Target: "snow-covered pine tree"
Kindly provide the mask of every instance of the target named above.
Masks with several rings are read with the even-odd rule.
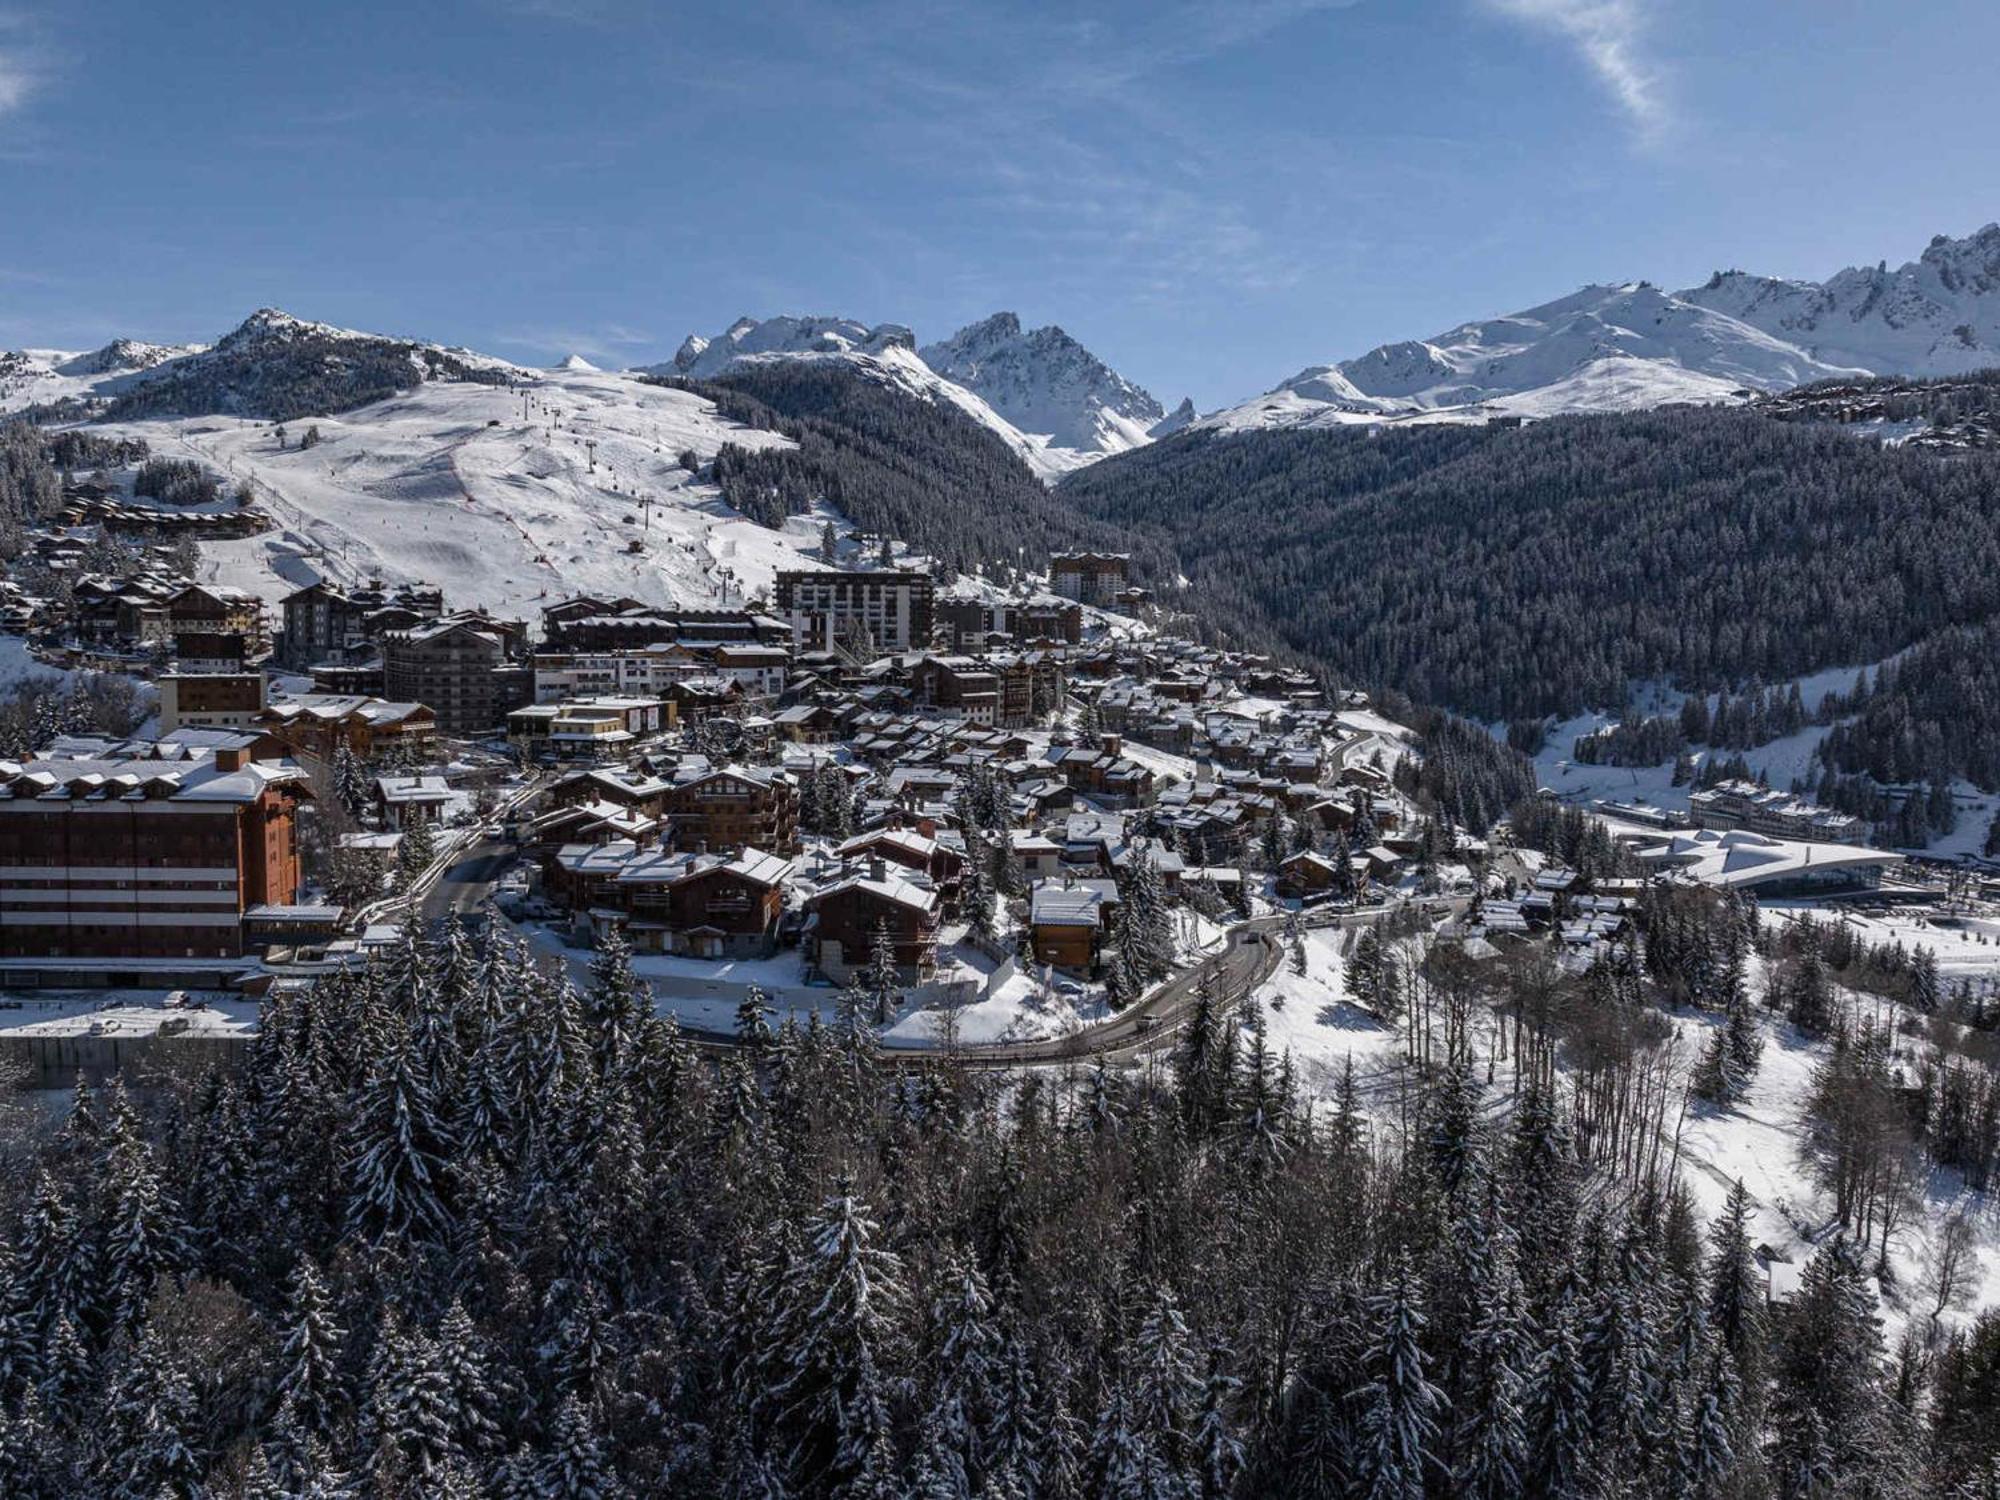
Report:
[[[886,919],[878,919],[874,933],[871,959],[867,972],[866,984],[873,1003],[873,1023],[878,1026],[887,1026],[900,1011],[902,1000],[902,981],[892,936]]]
[[[1595,1493],[1592,1469],[1591,1395],[1577,1335],[1574,1290],[1565,1286],[1544,1321],[1540,1355],[1531,1378],[1525,1404],[1529,1436],[1528,1492],[1552,1500],[1580,1500]]]
[[[1219,1342],[1210,1344],[1199,1409],[1193,1434],[1193,1448],[1197,1471],[1192,1500],[1229,1500],[1243,1465],[1243,1445],[1237,1437],[1231,1411],[1242,1382],[1230,1374],[1227,1350]]]
[[[117,1094],[104,1170],[111,1211],[103,1234],[102,1295],[114,1326],[130,1331],[138,1327],[159,1277],[179,1272],[190,1260],[185,1228],[176,1205],[159,1178],[150,1147],[142,1137],[136,1113],[125,1105],[122,1089]]]
[[[385,1024],[369,1075],[356,1095],[349,1125],[346,1172],[349,1189],[347,1218],[350,1229],[377,1237],[395,1233],[442,1238],[450,1224],[443,1195],[444,1169],[451,1147],[425,1080],[416,1064],[406,1022],[393,1016]]]
[[[310,1257],[301,1253],[292,1272],[276,1390],[280,1399],[288,1402],[302,1433],[329,1438],[345,1401],[340,1356],[346,1333],[338,1321],[325,1283]]]
[[[1399,1254],[1382,1288],[1369,1300],[1368,1311],[1375,1332],[1364,1363],[1370,1380],[1361,1393],[1361,1443],[1358,1459],[1361,1493],[1371,1500],[1423,1500],[1428,1477],[1438,1466],[1439,1423],[1444,1411],[1443,1393],[1427,1376],[1429,1360],[1422,1347],[1425,1318],[1418,1281],[1407,1254]]]
[[[806,1226],[806,1247],[787,1275],[778,1322],[774,1362],[780,1374],[770,1392],[793,1483],[806,1491],[838,1493],[867,1472],[879,1444],[889,1439],[888,1390],[881,1363],[894,1334],[894,1318],[904,1298],[901,1261],[877,1243],[881,1229],[850,1185],[844,1183]]]
[[[192,1500],[202,1492],[203,1465],[194,1447],[199,1435],[197,1404],[185,1370],[155,1324],[148,1323],[115,1373],[106,1394],[103,1422],[90,1434],[96,1457],[95,1468],[101,1494],[120,1500],[156,1500],[162,1494]]]
[[[331,788],[337,800],[350,816],[358,819],[366,812],[372,799],[370,780],[365,769],[344,738],[336,748],[329,767]]]

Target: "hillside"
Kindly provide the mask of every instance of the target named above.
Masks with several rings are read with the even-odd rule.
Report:
[[[517,615],[564,594],[593,590],[655,602],[706,603],[739,598],[817,544],[816,518],[776,533],[731,511],[715,488],[682,466],[683,452],[706,464],[727,442],[748,450],[786,444],[778,434],[745,429],[696,396],[620,376],[573,370],[516,371],[506,387],[477,380],[429,380],[342,414],[292,424],[281,445],[279,426],[239,415],[190,420],[130,416],[105,422],[104,431],[143,438],[159,456],[197,460],[247,485],[281,529],[258,537],[204,545],[206,573],[273,599],[318,576],[351,582],[372,578],[440,585],[453,603]],[[300,446],[308,425],[320,435],[316,446]]]
[[[1879,660],[1947,626],[2000,611],[2000,460],[1979,452],[1956,458],[1864,441],[1831,424],[1771,421],[1755,410],[1694,409],[1554,419],[1514,431],[1460,426],[1233,435],[1194,432],[1070,477],[1058,492],[1093,518],[1140,530],[1175,551],[1210,616],[1271,632],[1350,678],[1495,719],[1623,704],[1630,683],[1661,677],[1704,688]]]
[[[1081,518],[1066,500],[1048,490],[1009,443],[953,402],[934,402],[877,380],[869,370],[838,361],[786,361],[738,363],[715,381],[688,386],[743,423],[784,433],[792,444],[743,455],[728,454],[716,469],[724,494],[737,509],[773,524],[825,504],[871,532],[885,532],[961,572],[993,564],[1040,569],[1051,550],[1088,547],[1128,549],[1122,532]],[[1164,553],[1151,565],[1165,567]]]

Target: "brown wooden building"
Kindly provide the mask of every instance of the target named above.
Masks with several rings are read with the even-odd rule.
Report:
[[[291,905],[300,885],[295,812],[306,791],[303,772],[291,761],[253,760],[249,748],[192,751],[183,746],[158,745],[138,754],[130,744],[107,746],[106,758],[41,758],[22,764],[0,761],[0,957],[236,957],[246,950],[246,918],[257,908]]]

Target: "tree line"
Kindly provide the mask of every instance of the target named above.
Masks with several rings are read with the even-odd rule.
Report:
[[[738,1012],[739,1052],[704,1058],[653,1008],[614,938],[580,987],[542,970],[510,940],[453,927],[405,937],[377,966],[272,997],[245,1066],[140,1092],[83,1089],[54,1133],[14,1138],[0,1186],[0,1489],[11,1496],[358,1496],[1081,1497],[1769,1496],[1977,1494],[1995,1475],[2000,1319],[1887,1348],[1859,1237],[1829,1235],[1786,1302],[1768,1305],[1741,1189],[1708,1225],[1638,1130],[1614,1146],[1626,1097],[1600,1017],[1630,1004],[1615,976],[1571,988],[1532,968],[1504,981],[1524,1050],[1511,1111],[1491,1113],[1465,999],[1495,979],[1379,941],[1378,964],[1408,964],[1398,1006],[1425,1026],[1394,1129],[1362,1107],[1351,1067],[1326,1104],[1307,1098],[1259,1009],[1202,1001],[1165,1067],[996,1078],[951,1059],[887,1068],[860,1013],[774,1027],[754,992]],[[1537,1031],[1606,1058],[1565,1076]]]

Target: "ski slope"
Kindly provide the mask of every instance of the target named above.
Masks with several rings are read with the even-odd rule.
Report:
[[[271,423],[223,417],[126,422],[100,429],[142,438],[160,455],[195,458],[249,487],[279,528],[258,537],[202,545],[207,580],[246,588],[273,602],[314,579],[423,583],[441,587],[451,607],[483,607],[506,616],[531,615],[548,602],[577,593],[627,595],[647,603],[720,607],[767,589],[775,570],[807,561],[817,547],[822,515],[794,518],[782,533],[748,522],[680,462],[687,450],[705,465],[726,442],[750,449],[790,446],[782,435],[740,427],[699,398],[620,375],[573,367],[522,373],[515,387],[437,381],[345,414],[291,424],[282,449]],[[298,446],[307,426],[316,426],[322,441],[309,449]]]

